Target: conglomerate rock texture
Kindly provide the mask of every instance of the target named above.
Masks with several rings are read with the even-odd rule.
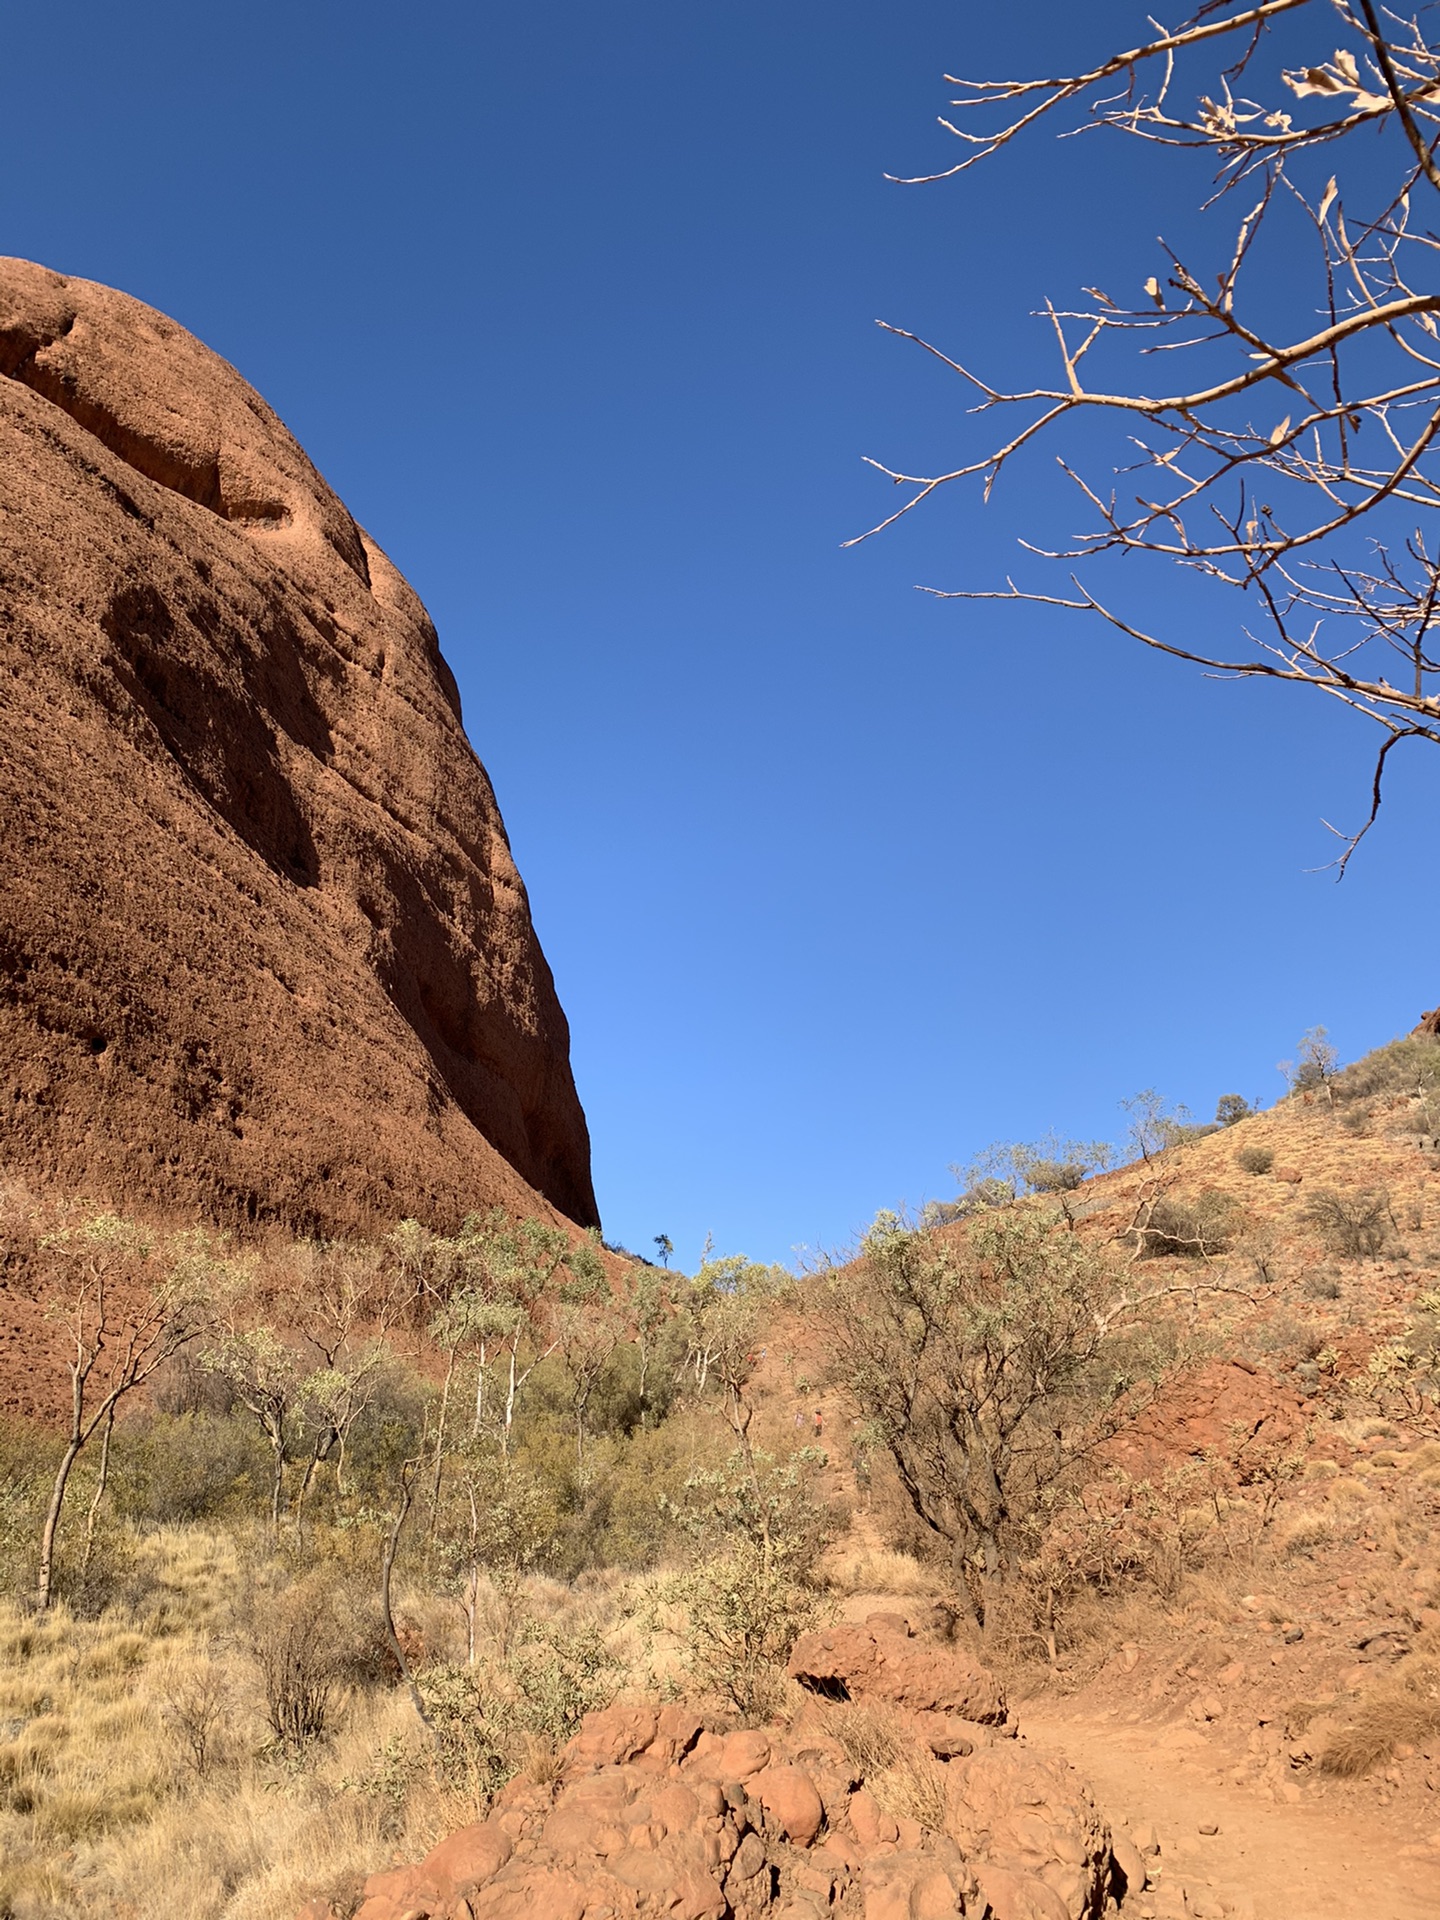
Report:
[[[953,1649],[924,1644],[899,1615],[875,1615],[863,1627],[804,1637],[790,1673],[823,1694],[784,1725],[719,1733],[685,1705],[631,1704],[588,1715],[545,1783],[521,1775],[501,1792],[488,1818],[454,1833],[421,1861],[370,1876],[354,1920],[847,1920],[1100,1920],[1145,1874],[1132,1850],[1113,1838],[1082,1779],[1062,1760],[1031,1752],[1016,1740],[994,1677]],[[902,1777],[882,1764],[873,1718],[868,1737],[874,1764],[863,1763],[842,1722],[847,1711],[873,1714],[879,1702],[878,1730],[909,1763]],[[914,1692],[939,1706],[984,1701],[991,1724],[950,1719],[942,1735],[933,1708],[911,1714],[896,1697]],[[836,1657],[849,1666],[855,1685],[842,1708],[833,1689]],[[309,1903],[297,1920],[341,1920],[337,1908],[322,1896]],[[883,1675],[878,1694],[862,1683],[862,1675]]]
[[[411,1214],[442,1226],[485,1204],[533,1209],[537,1193],[573,1222],[596,1222],[586,1125],[569,1069],[568,1033],[489,781],[464,735],[455,685],[421,602],[317,473],[285,427],[234,369],[177,325],[131,297],[18,260],[0,260],[0,804],[5,866],[0,912],[0,1170],[107,1199],[321,1232],[371,1231]]]

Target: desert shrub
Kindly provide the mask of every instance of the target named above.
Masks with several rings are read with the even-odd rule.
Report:
[[[1344,1069],[1334,1080],[1334,1089],[1337,1099],[1347,1102],[1373,1099],[1378,1096],[1409,1095],[1423,1097],[1440,1091],[1440,1039],[1430,1035],[1410,1035],[1379,1048]]]
[[[1302,1292],[1309,1298],[1334,1301],[1340,1299],[1342,1290],[1337,1276],[1323,1270],[1318,1270],[1307,1275],[1302,1285]]]
[[[1303,1033],[1297,1047],[1295,1060],[1280,1063],[1280,1069],[1288,1078],[1292,1094],[1300,1095],[1328,1088],[1337,1075],[1338,1054],[1329,1042],[1325,1026],[1317,1026]]]
[[[931,1202],[925,1207],[922,1222],[926,1227],[939,1226],[968,1218],[992,1208],[1008,1206],[1017,1197],[1013,1182],[1001,1178],[988,1176],[974,1180],[953,1202]]]
[[[1328,1338],[1324,1329],[1282,1308],[1267,1318],[1252,1331],[1251,1342],[1256,1351],[1292,1361],[1314,1360],[1324,1349]]]
[[[152,1577],[137,1552],[134,1535],[102,1509],[87,1553],[83,1539],[62,1540],[53,1567],[52,1592],[78,1620],[95,1620],[113,1609],[131,1612],[139,1610],[153,1589]]]
[[[1049,1159],[1039,1159],[1032,1162],[1026,1171],[1031,1191],[1041,1194],[1057,1194],[1074,1190],[1082,1184],[1088,1172],[1084,1162]]]
[[[868,1782],[878,1803],[894,1819],[916,1821],[922,1827],[934,1832],[945,1832],[948,1809],[948,1778],[945,1767],[920,1741],[913,1737],[901,1745],[889,1767]]]
[[[347,1431],[344,1452],[344,1475],[346,1488],[364,1497],[387,1499],[403,1461],[419,1451],[421,1433],[425,1427],[430,1388],[422,1378],[391,1362],[367,1383],[368,1400]]]
[[[37,1544],[44,1505],[59,1448],[56,1438],[20,1420],[0,1420],[0,1592],[17,1595],[33,1587]]]
[[[619,1675],[596,1628],[526,1615],[509,1652],[482,1666],[433,1665],[418,1675],[419,1690],[437,1741],[442,1770],[453,1783],[467,1785],[478,1797],[493,1794],[535,1757],[537,1749],[552,1751],[576,1732],[585,1714],[603,1708],[615,1698]]]
[[[203,1656],[187,1664],[174,1664],[167,1675],[160,1698],[161,1715],[184,1761],[202,1779],[215,1763],[233,1707],[230,1679],[225,1667],[212,1657]]]
[[[1062,1197],[1078,1189],[1086,1179],[1109,1164],[1113,1151],[1107,1142],[1069,1139],[1053,1131],[1038,1141],[992,1143],[968,1165],[950,1167],[961,1188],[960,1198],[948,1206],[927,1209],[921,1224],[933,1225],[983,1212],[987,1207],[1008,1205],[1022,1194]]]
[[[1359,1189],[1343,1191],[1320,1189],[1313,1194],[1305,1210],[1305,1216],[1334,1251],[1346,1257],[1373,1257],[1382,1252],[1394,1223],[1389,1194],[1384,1189]]]
[[[982,1617],[1048,1488],[1064,1477],[1080,1455],[1091,1453],[1113,1412],[1118,1315],[1107,1310],[1117,1291],[1112,1266],[1054,1211],[1033,1201],[976,1215],[950,1242],[939,1244],[890,1213],[879,1215],[853,1261],[825,1272],[806,1299],[830,1379],[858,1412],[874,1455],[887,1458],[919,1525],[948,1556]],[[910,1538],[892,1535],[892,1543],[911,1549]]]
[[[797,1638],[820,1619],[820,1596],[788,1565],[769,1557],[751,1542],[736,1542],[728,1551],[708,1557],[668,1579],[662,1591],[665,1601],[683,1610],[682,1640],[688,1679],[699,1691],[722,1693],[747,1720],[764,1720],[775,1712],[782,1696],[784,1668]]]
[[[612,1439],[598,1443],[593,1450],[591,1476],[569,1525],[570,1560],[576,1571],[606,1566],[639,1572],[656,1566],[673,1547],[673,1524],[666,1513],[684,1502],[697,1442],[692,1425],[680,1416],[658,1427],[635,1430],[628,1440]]]
[[[1120,1103],[1129,1116],[1128,1134],[1130,1144],[1136,1156],[1147,1162],[1166,1150],[1186,1145],[1220,1130],[1220,1123],[1197,1124],[1184,1104],[1172,1104],[1161,1097],[1155,1089],[1148,1088]]]
[[[1247,1100],[1238,1094],[1230,1093],[1221,1096],[1218,1101],[1215,1116],[1215,1123],[1221,1127],[1229,1127],[1253,1116],[1257,1109]]]
[[[1257,1176],[1269,1173],[1273,1167],[1275,1156],[1273,1149],[1258,1145],[1248,1145],[1240,1148],[1235,1155],[1235,1162],[1241,1171]]]
[[[337,1692],[355,1655],[355,1625],[347,1616],[346,1596],[329,1568],[316,1568],[281,1591],[255,1594],[251,1602],[244,1638],[261,1680],[267,1719],[277,1744],[294,1750],[326,1732]]]
[[[1333,1515],[1323,1510],[1302,1510],[1289,1517],[1277,1533],[1278,1550],[1287,1555],[1307,1553],[1331,1540],[1336,1532],[1336,1523]]]
[[[721,1692],[747,1718],[764,1719],[778,1707],[786,1662],[797,1637],[821,1618],[822,1600],[813,1580],[831,1530],[831,1515],[814,1500],[810,1483],[820,1458],[807,1449],[781,1461],[756,1451],[737,1450],[723,1468],[691,1474],[683,1501],[666,1507],[695,1557],[661,1586],[660,1599],[683,1614],[681,1637],[690,1681],[702,1690]]]
[[[1210,1190],[1190,1200],[1163,1193],[1152,1203],[1138,1229],[1146,1256],[1183,1255],[1208,1257],[1225,1251],[1233,1239],[1235,1202],[1229,1195]]]
[[[838,1701],[826,1703],[821,1711],[826,1732],[838,1744],[858,1779],[867,1780],[893,1764],[905,1741],[906,1732],[898,1712],[879,1701]]]
[[[255,1424],[249,1417],[191,1411],[177,1414],[146,1411],[116,1428],[111,1493],[118,1514],[145,1525],[174,1525],[262,1510],[268,1497],[269,1453]]]

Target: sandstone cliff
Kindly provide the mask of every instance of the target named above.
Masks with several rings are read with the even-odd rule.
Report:
[[[0,809],[5,863],[0,929],[0,1169],[104,1198],[325,1232],[378,1228],[407,1213],[444,1224],[485,1203],[533,1208],[537,1192],[573,1221],[595,1222],[587,1131],[568,1065],[568,1033],[488,779],[464,735],[455,685],[421,602],[324,482],[281,422],[229,365],[164,316],[122,294],[14,259],[0,262]]]

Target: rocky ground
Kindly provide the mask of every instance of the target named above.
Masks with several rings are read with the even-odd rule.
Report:
[[[873,1920],[929,1920],[990,1914],[997,1920],[1079,1920],[1111,1909],[1128,1882],[1144,1878],[1140,1857],[1123,1836],[1113,1839],[1081,1776],[1063,1757],[1018,1741],[995,1678],[919,1623],[892,1613],[801,1637],[790,1665],[803,1703],[780,1724],[721,1734],[686,1707],[619,1706],[590,1716],[549,1779],[522,1775],[503,1791],[491,1818],[458,1832],[419,1863],[372,1876],[355,1920],[618,1920],[618,1916],[663,1912],[686,1920],[814,1920],[842,1912]],[[317,1901],[303,1920],[341,1920],[333,1904]]]

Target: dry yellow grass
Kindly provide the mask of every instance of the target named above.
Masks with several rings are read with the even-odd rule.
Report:
[[[476,1798],[436,1774],[432,1749],[403,1691],[351,1691],[338,1700],[332,1735],[289,1757],[271,1748],[255,1666],[229,1628],[229,1601],[244,1577],[232,1540],[193,1529],[155,1535],[140,1544],[161,1595],[142,1622],[76,1620],[60,1607],[40,1621],[0,1606],[0,1913],[8,1920],[112,1920],[116,1914],[145,1914],[145,1920],[287,1920],[312,1895],[353,1897],[365,1876],[399,1858],[415,1858],[481,1811]],[[577,1593],[537,1580],[522,1596],[527,1612],[572,1620],[617,1619],[616,1651],[623,1666],[644,1664],[631,1594]],[[397,1606],[441,1655],[463,1658],[460,1612],[431,1596],[406,1592]],[[217,1698],[203,1760],[190,1737],[186,1704]],[[536,1739],[525,1759],[538,1778],[554,1765],[554,1749]]]
[[[1390,1756],[1401,1743],[1421,1744],[1440,1729],[1440,1659],[1422,1654],[1404,1660],[1391,1678],[1362,1694],[1349,1709],[1343,1723],[1331,1734],[1318,1759],[1323,1771],[1345,1777],[1360,1776]]]
[[[822,1576],[833,1589],[847,1596],[865,1594],[901,1597],[930,1597],[947,1591],[948,1583],[944,1576],[906,1553],[870,1544],[845,1542],[827,1555],[821,1566]]]

